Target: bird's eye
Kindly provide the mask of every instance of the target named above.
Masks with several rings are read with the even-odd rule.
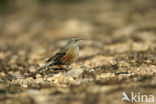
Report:
[[[75,41],[78,41],[78,39],[75,39]]]

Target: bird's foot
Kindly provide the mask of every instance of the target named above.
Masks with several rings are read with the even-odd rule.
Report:
[[[68,67],[62,66],[64,65],[59,65],[60,68],[66,71],[70,70],[70,68]]]

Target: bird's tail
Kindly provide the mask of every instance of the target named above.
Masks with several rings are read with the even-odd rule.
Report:
[[[39,72],[44,69],[52,65],[52,62],[49,62],[44,65],[38,68],[37,71]]]

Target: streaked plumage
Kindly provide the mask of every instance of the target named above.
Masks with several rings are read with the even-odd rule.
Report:
[[[69,65],[71,64],[78,58],[79,54],[79,43],[82,39],[77,38],[74,38],[70,39],[66,45],[57,53],[52,57],[47,60],[45,64],[46,65],[44,65],[39,68],[38,67],[38,71],[39,71],[50,66],[59,65],[57,66],[62,65]]]

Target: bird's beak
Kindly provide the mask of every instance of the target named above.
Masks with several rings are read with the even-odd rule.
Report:
[[[84,39],[79,39],[79,41],[84,41]]]

